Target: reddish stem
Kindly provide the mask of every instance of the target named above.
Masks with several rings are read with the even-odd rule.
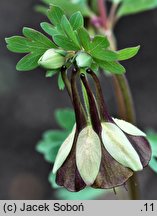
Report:
[[[107,13],[105,4],[104,0],[98,0],[98,4],[101,20],[102,24],[105,29],[107,29]]]

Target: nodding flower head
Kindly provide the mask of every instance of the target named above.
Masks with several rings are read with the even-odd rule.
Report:
[[[95,97],[84,74],[79,75],[86,90],[89,103],[90,121],[87,121],[87,117],[81,102],[76,84],[76,80],[78,73],[76,69],[72,70],[71,87],[76,120],[76,124],[70,134],[61,146],[57,155],[53,169],[53,173],[57,172],[56,181],[58,185],[66,187],[69,191],[78,191],[89,185],[94,188],[113,188],[122,185],[132,176],[134,171],[140,171],[147,165],[150,159],[151,153],[150,147],[145,134],[139,129],[130,123],[122,120],[112,118],[107,111],[99,81],[96,75],[89,68],[87,72],[93,79],[96,91],[96,95]]]

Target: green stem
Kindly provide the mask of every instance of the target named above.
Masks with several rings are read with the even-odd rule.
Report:
[[[118,106],[119,106],[119,116],[123,119],[134,124],[135,122],[136,121],[134,108],[133,101],[130,89],[126,76],[124,74],[122,75],[115,75],[113,76],[113,80],[115,88],[115,92]]]

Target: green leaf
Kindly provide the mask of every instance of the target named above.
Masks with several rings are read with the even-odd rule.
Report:
[[[70,109],[66,108],[68,109],[58,109],[55,113],[55,117],[59,125],[64,129],[71,131],[75,123],[75,116],[74,112]]]
[[[6,39],[8,49],[14,52],[25,53],[29,53],[29,54],[23,57],[17,64],[16,69],[22,71],[26,71],[34,69],[37,67],[38,67],[38,61],[41,56],[49,49],[52,48],[56,48],[56,45],[44,35],[41,33],[35,30],[30,28],[24,27],[23,29],[23,33],[25,37],[19,36],[14,36]]]
[[[58,71],[54,70],[50,70],[48,71],[47,71],[45,76],[48,78],[49,77],[51,77],[55,75]]]
[[[44,156],[45,160],[51,163],[54,163],[57,153],[61,145],[69,134],[70,134],[72,128],[75,122],[75,119],[73,110],[66,108],[67,109],[62,109],[56,110],[55,114],[55,118],[57,122],[61,127],[67,129],[63,131],[59,130],[49,130],[43,133],[42,139],[37,143],[36,150]]]
[[[79,45],[77,38],[70,23],[65,15],[62,17],[61,24],[61,25],[65,32],[68,37],[69,38],[70,38],[73,43],[75,43],[76,46],[78,46],[78,50],[80,48]]]
[[[123,0],[121,5],[118,11],[118,17],[121,17],[126,15],[133,14],[153,9],[157,7],[157,0]]]
[[[38,67],[38,61],[42,54],[40,53],[29,53],[29,54],[25,56],[17,63],[16,68],[18,71],[27,71],[32,70]]]
[[[70,39],[65,36],[61,35],[55,35],[53,38],[54,41],[57,45],[66,50],[76,50],[77,51],[78,50],[78,46],[75,45]]]
[[[30,42],[27,38],[20,36],[13,36],[9,38],[6,38],[5,40],[8,45],[7,46],[7,47],[10,51],[20,53],[27,53],[31,51],[31,47],[29,46]]]
[[[70,0],[71,1],[63,0],[41,0],[45,3],[49,5],[50,4],[52,4],[61,8],[65,13],[66,14],[69,16],[78,11],[80,11],[81,12],[83,16],[89,16],[93,15],[93,14],[89,7],[88,6],[87,1],[85,0],[81,0],[78,2],[74,2]]]
[[[43,22],[40,24],[42,29],[48,34],[53,37],[55,35],[59,34],[57,29],[50,24],[46,22]]]
[[[88,52],[93,58],[96,58],[103,61],[112,61],[117,60],[117,53],[110,50],[106,50],[109,46],[110,45],[108,40],[107,37],[99,36],[95,36],[93,40],[89,45]]]
[[[87,52],[89,50],[90,46],[90,36],[85,28],[82,27],[78,29],[78,35],[82,46]]]
[[[45,36],[39,32],[38,32],[35,30],[28,28],[23,28],[23,32],[26,37],[27,38],[20,36],[15,36],[8,38],[6,38],[7,45],[8,49],[14,52],[23,53],[29,53],[29,52],[41,54],[42,55],[47,49],[52,48],[56,48],[56,47],[52,41],[50,40]]]
[[[89,54],[94,58],[104,61],[112,61],[117,60],[117,53],[110,50],[107,50],[101,49],[97,47],[93,47],[93,49],[89,51]]]
[[[95,189],[91,188],[86,188],[83,190],[76,193],[73,193],[61,188],[57,190],[57,197],[62,200],[92,200],[104,195],[104,196],[110,192],[110,190]]]
[[[151,146],[152,151],[152,155],[151,160],[149,164],[149,165],[154,171],[155,172],[157,173],[157,133],[155,131],[151,130],[150,130],[148,131],[147,132],[147,138]]]
[[[56,189],[61,188],[61,187],[57,185],[55,181],[56,179],[56,175],[51,172],[49,175],[48,180],[51,185],[52,188]]]
[[[120,61],[132,58],[133,57],[137,54],[140,48],[140,46],[135,47],[127,48],[117,51],[118,56],[118,60]]]
[[[65,85],[62,78],[61,71],[58,76],[58,86],[60,90],[64,90],[65,86]]]
[[[123,1],[124,0],[109,0],[112,2],[117,4]]]
[[[110,62],[102,61],[95,59],[96,63],[103,69],[108,72],[115,74],[122,74],[126,72],[125,68],[120,64],[117,62]]]
[[[57,25],[61,23],[61,20],[64,14],[63,10],[60,8],[56,6],[52,5],[48,11],[47,13],[48,17],[52,24]]]
[[[107,37],[99,35],[98,35],[96,36],[95,36],[90,46],[90,50],[88,51],[95,49],[105,49],[109,47],[110,45],[109,41],[108,41]]]
[[[68,135],[70,133],[67,131],[52,130],[44,132],[42,139],[37,143],[36,150],[40,153],[44,155],[45,160],[51,163],[54,163],[56,156],[61,145],[64,141]]]
[[[98,70],[99,68],[98,64],[97,64],[93,62],[90,68],[93,70],[91,71],[93,71],[97,74],[98,74]]]
[[[56,48],[56,45],[49,39],[44,35],[41,33],[35,30],[30,28],[25,27],[24,26],[23,31],[24,36],[32,40],[33,41],[38,42],[39,44],[39,46],[44,47],[46,49],[52,48]]]
[[[70,18],[70,22],[73,29],[73,30],[77,30],[79,28],[84,26],[84,20],[82,14],[79,12],[77,12],[73,14]]]
[[[40,5],[36,5],[35,7],[35,11],[36,11],[44,15],[47,15],[47,7]]]

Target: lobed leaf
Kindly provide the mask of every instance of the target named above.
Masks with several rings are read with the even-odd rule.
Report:
[[[133,14],[156,8],[157,8],[157,0],[123,0],[121,5],[118,11],[118,17],[121,17],[126,15]]]
[[[61,145],[64,141],[68,135],[70,133],[66,131],[53,130],[49,130],[51,131],[46,131],[43,135],[42,139],[37,143],[36,149],[38,152],[43,154],[46,161],[51,162],[49,163],[54,163],[57,153]]]
[[[63,35],[54,35],[53,39],[56,44],[60,47],[61,47],[66,50],[73,50],[77,51],[78,50],[78,46],[73,43],[69,38]]]
[[[49,39],[44,35],[41,33],[35,30],[30,28],[24,27],[23,30],[23,35],[28,38],[31,39],[31,40],[39,43],[39,46],[44,47],[46,49],[52,48],[56,48],[56,45]]]
[[[69,19],[71,25],[73,29],[73,30],[77,30],[79,28],[84,26],[84,20],[82,15],[79,11],[75,13],[70,17],[70,21]]]
[[[107,37],[99,35],[97,35],[97,37],[96,35],[92,41],[89,52],[91,50],[93,50],[93,48],[98,49],[98,48],[103,49],[105,49],[109,47],[110,45],[109,41],[108,41]]]
[[[71,131],[75,123],[75,116],[74,112],[70,109],[66,108],[68,109],[58,109],[55,113],[55,117],[57,121],[58,124],[64,129]]]
[[[152,151],[152,155],[151,160],[149,164],[149,165],[153,171],[157,173],[157,133],[155,131],[151,130],[150,130],[145,134],[147,134],[147,138],[151,146]]]
[[[106,195],[110,192],[112,191],[110,190],[95,189],[88,187],[83,190],[76,193],[74,193],[70,192],[65,189],[61,188],[57,190],[57,197],[62,200],[93,200],[98,199],[98,198]]]
[[[52,4],[56,6],[61,8],[65,13],[66,14],[69,16],[78,11],[80,11],[81,12],[83,16],[91,16],[93,14],[88,5],[86,0],[81,0],[78,2],[74,2],[70,0],[41,0],[45,3],[49,5],[50,4]]]
[[[61,23],[61,20],[64,14],[63,10],[60,8],[54,5],[52,5],[49,10],[48,9],[47,15],[49,19],[52,24],[57,25]]]
[[[90,36],[86,29],[82,27],[78,29],[78,35],[82,46],[87,52],[90,48]]]
[[[120,61],[129,59],[135,56],[138,52],[140,48],[140,46],[135,47],[127,48],[117,51],[118,56],[118,60]]]
[[[119,63],[117,62],[111,62],[103,61],[96,59],[95,58],[96,63],[103,69],[108,72],[115,74],[122,74],[126,72],[125,68]]]
[[[53,37],[54,35],[58,34],[58,32],[56,28],[50,24],[46,22],[43,22],[40,24],[42,29],[48,34]]]
[[[64,30],[64,31],[69,39],[71,39],[72,42],[76,44],[75,45],[79,48],[78,49],[80,48],[79,43],[72,27],[69,21],[65,15],[64,15],[61,20],[61,25]]]
[[[56,181],[56,175],[51,172],[49,175],[48,180],[51,185],[52,188],[57,189],[61,187],[57,185],[55,179]]]
[[[31,51],[30,42],[31,41],[26,38],[21,36],[13,36],[9,38],[6,38],[5,40],[7,44],[7,47],[10,51],[20,53],[27,53]]]
[[[114,61],[118,59],[117,57],[117,53],[110,50],[107,50],[101,49],[98,47],[93,47],[93,49],[89,51],[89,54],[94,58],[104,61]]]
[[[40,52],[38,53],[30,53],[25,56],[17,63],[16,68],[18,71],[27,71],[32,70],[38,67],[38,61],[42,54]]]

